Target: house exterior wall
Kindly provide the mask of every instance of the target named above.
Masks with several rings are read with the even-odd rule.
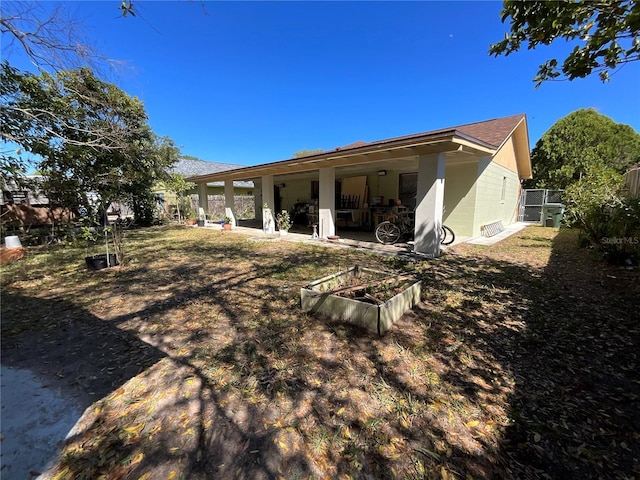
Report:
[[[282,209],[289,211],[293,208],[296,203],[304,202],[309,204],[311,195],[311,180],[295,180],[293,181],[285,181],[285,187],[280,188],[281,204]]]
[[[478,179],[476,183],[476,201],[475,216],[473,224],[473,236],[479,236],[481,232],[481,226],[493,222],[502,221],[503,225],[509,225],[516,221],[520,184],[518,175],[514,172],[496,162],[492,162],[490,158],[482,158],[478,166]]]
[[[366,203],[371,201],[374,196],[384,196],[384,206],[387,206],[390,199],[398,199],[398,193],[399,171],[388,170],[386,176],[380,176],[375,172],[364,175],[367,177],[368,197],[361,203]],[[311,203],[311,185],[312,179],[303,179],[287,180],[285,176],[281,183],[285,183],[285,187],[280,187],[281,204],[283,209],[290,210],[297,203]],[[261,189],[259,182],[255,182],[254,192],[256,196],[256,202],[260,201],[259,200]],[[342,180],[339,176],[335,179]],[[280,182],[275,181],[276,185]]]
[[[1,208],[3,228],[18,228],[25,229],[42,226],[49,226],[55,223],[64,223],[74,221],[75,215],[67,209],[59,207],[51,209],[45,206],[15,205],[2,205]]]
[[[395,170],[386,170],[386,175],[382,176],[378,175],[377,170],[371,174],[367,175],[367,184],[369,187],[369,201],[374,197],[381,196],[383,197],[383,205],[389,205],[389,200],[393,199],[394,200],[398,198],[399,180],[399,172]]]
[[[514,142],[513,137],[510,137],[505,143],[502,147],[494,156],[494,162],[517,174],[518,172],[516,160],[516,154]]]
[[[446,181],[444,199],[445,206],[444,223],[452,229],[456,235],[469,237],[474,236],[474,222],[476,211],[476,183],[478,172],[478,162],[470,163],[447,165],[445,171],[445,175]]]

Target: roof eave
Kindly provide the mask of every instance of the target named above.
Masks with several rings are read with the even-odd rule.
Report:
[[[366,163],[383,154],[405,149],[408,155],[427,153],[454,151],[461,145],[486,154],[493,154],[497,150],[493,146],[455,130],[455,129],[440,131],[436,134],[419,134],[373,142],[362,145],[346,148],[342,148],[298,158],[285,160],[210,174],[190,177],[185,180],[197,183],[230,180],[244,180],[269,175],[274,175],[286,173],[296,173],[328,167],[339,167],[347,164]]]
[[[522,179],[530,179],[533,177],[532,173],[532,164],[530,154],[530,148],[528,132],[526,121],[526,116],[523,116],[522,120],[518,123],[510,135],[513,135],[516,153],[516,160],[519,177]]]

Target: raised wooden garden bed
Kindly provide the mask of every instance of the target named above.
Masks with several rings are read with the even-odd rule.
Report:
[[[382,335],[407,311],[420,301],[421,282],[410,275],[401,275],[355,266],[344,271],[316,280],[301,288],[301,303],[303,310],[326,315],[333,319],[347,321],[364,327]]]

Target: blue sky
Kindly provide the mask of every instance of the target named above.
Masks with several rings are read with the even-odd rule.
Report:
[[[532,80],[540,63],[554,55],[561,59],[571,48],[563,42],[548,47],[497,58],[488,56],[489,45],[502,39],[509,26],[500,23],[501,2],[200,2],[196,1],[134,2],[138,17],[119,17],[118,0],[105,2],[66,2],[64,6],[83,20],[86,34],[104,55],[126,62],[128,68],[110,81],[144,102],[151,126],[157,134],[172,137],[183,153],[212,161],[251,165],[286,159],[301,149],[330,149],[360,140],[371,141],[521,113],[527,113],[531,147],[556,120],[578,109],[592,107],[620,123],[628,124],[640,132],[640,63],[626,65],[605,85],[595,75],[583,80],[544,83],[537,91]],[[8,60],[22,68],[26,65],[17,50],[12,50]]]

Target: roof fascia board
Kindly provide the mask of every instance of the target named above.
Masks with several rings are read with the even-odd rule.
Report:
[[[301,172],[323,168],[365,163],[372,161],[384,160],[380,155],[388,156],[392,152],[402,149],[415,149],[411,154],[446,152],[455,151],[461,145],[483,153],[493,154],[496,150],[484,142],[453,129],[427,134],[418,134],[373,142],[353,147],[323,152],[303,157],[220,172],[204,175],[190,177],[185,180],[197,183],[231,180],[246,180],[267,175],[272,175]],[[447,148],[446,143],[453,144]],[[438,149],[439,145],[446,148]]]
[[[529,143],[528,130],[525,123],[520,122],[512,134],[513,136],[516,153],[516,161],[520,178],[525,179],[529,179],[533,177],[532,170],[532,165],[530,155],[530,147]]]
[[[497,149],[490,147],[485,144],[481,145],[476,141],[470,141],[464,138],[456,138],[452,141],[465,149],[466,148],[477,151],[478,152],[492,155],[496,153]]]
[[[399,149],[410,148],[417,148],[427,146],[433,146],[451,141],[451,139],[440,139],[428,141],[405,143],[393,146],[369,145],[342,150],[326,152],[310,156],[255,166],[187,178],[186,180],[198,183],[225,180],[237,180],[254,178],[266,175],[275,175],[283,173],[294,173],[323,168],[343,166],[349,164],[357,164],[383,160],[391,157],[391,152]]]

